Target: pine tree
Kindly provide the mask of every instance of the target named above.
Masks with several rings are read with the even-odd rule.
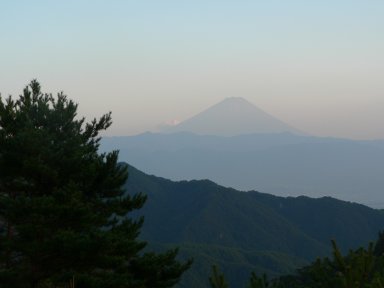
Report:
[[[375,256],[383,256],[384,254],[384,232],[382,231],[381,230],[378,234],[378,239],[375,244],[374,251]]]
[[[24,90],[22,95],[15,101],[11,96],[4,100],[0,97],[0,279],[1,287],[58,287],[75,282],[77,287],[170,287],[178,281],[183,272],[189,268],[192,262],[180,263],[176,261],[177,251],[170,251],[164,254],[142,253],[146,243],[137,239],[144,219],[127,218],[127,213],[141,208],[147,198],[143,194],[129,195],[122,188],[128,175],[126,166],[117,164],[118,152],[98,153],[100,137],[99,133],[111,125],[111,113],[105,114],[99,119],[86,123],[84,118],[77,118],[77,105],[60,92],[56,98],[49,94],[43,94],[38,82],[34,80]]]
[[[326,258],[322,259],[318,259],[313,263],[299,270],[297,275],[286,276],[280,277],[279,281],[280,287],[315,288],[331,288],[335,287],[358,288],[384,288],[384,259],[383,254],[375,255],[374,245],[370,243],[367,249],[361,247],[355,250],[350,250],[346,256],[342,255],[334,240],[332,241],[333,251],[333,259]],[[376,247],[382,246],[382,234],[380,233]]]
[[[224,274],[220,272],[217,266],[213,265],[212,267],[211,276],[209,277],[209,281],[211,288],[227,288],[229,287],[225,279]]]
[[[277,284],[273,283],[269,281],[266,274],[264,272],[261,277],[259,276],[254,272],[252,272],[251,275],[248,288],[269,288],[277,287]]]

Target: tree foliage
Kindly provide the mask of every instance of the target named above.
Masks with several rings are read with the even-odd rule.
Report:
[[[127,195],[122,187],[127,178],[127,166],[117,164],[118,152],[98,153],[100,137],[99,133],[111,125],[111,112],[88,123],[82,118],[77,117],[77,105],[60,92],[55,98],[50,94],[43,94],[38,82],[34,80],[24,90],[22,95],[15,101],[10,95],[6,100],[0,98],[0,279],[1,287],[57,287],[74,280],[77,287],[169,287],[176,283],[182,274],[191,265],[190,261],[183,263],[176,262],[177,250],[171,251],[164,254],[142,253],[146,243],[137,239],[143,222],[142,218],[135,220],[125,216],[131,211],[141,208],[147,198],[143,194]]]
[[[273,287],[273,283],[269,282],[266,274],[264,274],[260,277],[256,275],[257,274],[253,272],[251,275],[248,288],[266,288]]]
[[[209,277],[209,281],[211,288],[227,288],[229,287],[226,281],[223,273],[219,271],[218,267],[215,265],[212,266],[211,276]]]
[[[376,288],[383,287],[384,281],[384,258],[382,254],[375,253],[382,244],[381,232],[379,239],[376,244],[370,243],[368,248],[359,248],[355,250],[350,250],[346,256],[342,256],[336,242],[332,240],[333,252],[333,259],[326,258],[317,260],[312,264],[303,268],[298,271],[298,275],[280,278],[280,282],[283,283],[290,281],[293,287],[320,287],[325,288],[329,287],[362,288]]]
[[[334,240],[332,241],[333,251],[333,259],[326,258],[322,259],[318,259],[310,265],[298,270],[297,274],[284,276],[272,280],[268,280],[265,274],[260,277],[254,273],[251,274],[248,287],[253,288],[332,288],[336,287],[341,288],[384,288],[384,257],[383,253],[384,241],[384,233],[380,231],[379,238],[374,246],[371,242],[367,249],[361,248],[354,250],[350,250],[346,257],[342,255]],[[225,283],[225,278],[223,274],[218,274],[216,266],[210,279],[220,279],[220,283]],[[211,280],[211,287],[222,287],[213,285]]]

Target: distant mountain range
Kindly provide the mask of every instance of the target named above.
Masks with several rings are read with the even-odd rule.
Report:
[[[243,98],[237,97],[230,98],[227,98],[191,118],[173,126],[164,126],[160,132],[172,133],[177,132],[189,132],[201,135],[235,136],[236,135],[258,133],[279,133],[283,132],[302,133],[298,129],[294,128],[260,109]]]
[[[160,250],[176,246],[180,247],[181,257],[192,257],[196,260],[191,270],[186,273],[179,287],[207,287],[211,264],[217,264],[223,270],[232,287],[244,287],[251,271],[265,272],[272,276],[289,273],[319,257],[330,255],[330,240],[335,239],[343,252],[362,245],[366,246],[368,242],[376,240],[378,231],[384,228],[384,212],[372,209],[362,205],[346,202],[327,197],[312,199],[307,197],[287,198],[279,197],[253,191],[246,193],[223,187],[206,180],[173,182],[166,179],[148,175],[130,166],[129,171],[129,178],[126,184],[127,192],[131,194],[142,192],[148,195],[148,201],[142,210],[130,215],[134,217],[144,215],[145,221],[142,231],[141,238],[151,243],[150,249]]]
[[[382,175],[384,170],[384,141],[357,141],[342,139],[313,137],[284,133],[240,135],[231,137],[217,136],[205,136],[188,133],[160,134],[146,133],[137,136],[121,137],[108,137],[103,139],[101,149],[107,151],[115,149],[120,149],[120,159],[129,163],[148,173],[175,180],[210,179],[221,185],[242,190],[255,190],[282,196],[294,196],[305,195],[313,197],[330,196],[340,199],[362,203],[373,207],[384,208],[384,179]]]
[[[330,196],[345,200],[358,202],[374,207],[384,208],[384,178],[381,173],[384,169],[384,141],[356,141],[344,139],[313,137],[303,133],[268,114],[242,98],[228,98],[176,126],[167,127],[162,133],[148,133],[127,137],[106,137],[102,140],[101,149],[106,151],[117,149],[121,151],[119,158],[148,173],[176,180],[209,179],[222,185],[242,190],[257,190],[282,196],[292,196],[305,195],[313,197]]]

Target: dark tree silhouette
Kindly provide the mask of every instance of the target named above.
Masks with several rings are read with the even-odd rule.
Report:
[[[100,138],[99,133],[111,125],[111,113],[105,114],[99,119],[86,123],[84,118],[77,118],[77,105],[60,92],[56,98],[49,94],[43,94],[38,82],[34,80],[24,90],[22,95],[16,100],[11,97],[4,100],[0,98],[0,279],[1,287],[57,287],[74,281],[78,287],[169,287],[175,284],[192,262],[181,263],[176,261],[177,251],[173,250],[163,254],[143,253],[145,243],[137,239],[144,219],[130,219],[126,214],[133,210],[141,208],[147,198],[141,194],[132,195],[124,193],[122,186],[127,179],[127,166],[117,164],[118,151],[102,154],[98,152]]]

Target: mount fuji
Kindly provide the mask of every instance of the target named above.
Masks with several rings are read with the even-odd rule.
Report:
[[[304,134],[300,131],[260,109],[243,98],[236,97],[227,98],[196,115],[176,125],[163,127],[162,132],[168,133],[181,132],[189,132],[200,135],[233,136],[245,134],[264,133],[275,133],[290,132],[296,134]]]

